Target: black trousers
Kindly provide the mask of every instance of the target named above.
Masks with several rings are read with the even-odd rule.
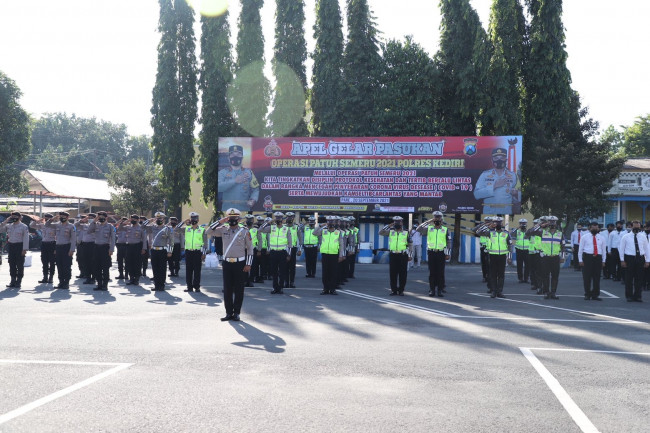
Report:
[[[605,266],[603,269],[603,278],[607,279],[611,277],[611,269],[613,262],[614,259],[612,254],[607,254],[606,259]]]
[[[579,245],[577,244],[573,244],[573,249],[572,264],[575,270],[576,268],[576,270],[580,269],[578,257]]]
[[[539,276],[541,275],[540,268],[540,258],[539,253],[531,254],[530,251],[527,258],[528,260],[528,264],[531,287],[536,289],[542,287],[539,283]]]
[[[180,269],[181,253],[181,243],[175,243],[173,247],[172,256],[166,260],[168,260],[168,266],[171,274],[177,275]]]
[[[125,262],[126,258],[127,244],[125,243],[118,243],[116,244],[117,254],[117,262],[119,275],[125,276],[124,269],[125,271]]]
[[[490,262],[490,288],[498,294],[502,293],[504,285],[505,269],[506,264],[507,256],[506,254],[490,254],[489,260]]]
[[[482,275],[484,279],[488,279],[489,275],[489,254],[484,247],[481,247],[480,257],[481,263],[481,265]]]
[[[224,304],[227,315],[236,315],[240,314],[244,296],[244,281],[246,273],[243,270],[245,264],[245,260],[234,263],[229,263],[225,259],[222,266],[223,272]]]
[[[624,260],[626,264],[625,275],[625,295],[627,299],[641,299],[644,282],[644,266],[645,260],[643,255],[638,256],[624,255]]]
[[[270,251],[267,249],[261,249],[260,273],[262,278],[266,280],[270,279],[271,272],[270,271]]]
[[[22,254],[23,248],[23,242],[19,242],[15,243],[8,243],[8,259],[11,281],[18,281],[22,280],[24,273],[24,264],[25,258]]]
[[[270,272],[273,278],[273,290],[279,290],[284,288],[287,281],[287,272],[288,270],[287,265],[287,261],[288,253],[284,250],[270,250]]]
[[[81,254],[79,259],[79,263],[82,275],[86,278],[96,279],[95,271],[97,266],[94,263],[94,250],[95,242],[82,242],[79,246],[79,253]]]
[[[109,274],[109,270],[111,265],[111,257],[109,253],[110,249],[109,244],[104,244],[100,245],[96,244],[94,246],[94,253],[93,262],[95,265],[95,277],[99,286],[106,286],[110,278]]]
[[[582,269],[583,275],[584,290],[585,296],[596,297],[600,297],[600,282],[602,263],[602,255],[587,254],[583,253],[582,260],[584,264]]]
[[[287,288],[290,284],[294,284],[295,279],[296,267],[297,247],[292,247],[291,250],[290,259],[287,265],[288,280],[284,283]]]
[[[249,273],[249,281],[254,282],[259,278],[259,269],[260,257],[256,254],[258,254],[258,249],[255,247],[253,250],[253,258],[250,272]]]
[[[321,254],[322,268],[322,276],[323,290],[329,293],[335,291],[337,286],[338,254]]]
[[[165,249],[159,250],[152,249],[151,254],[151,261],[153,276],[154,288],[159,289],[164,289],[165,285],[166,278],[167,264],[167,252]]]
[[[611,278],[619,280],[622,278],[622,271],[619,250],[618,252],[618,248],[611,248],[611,256],[612,260],[611,262],[611,266],[609,270]]]
[[[520,249],[516,249],[517,271],[519,281],[527,281],[529,278],[529,274],[530,272],[528,262],[528,250]]]
[[[350,278],[354,277],[355,265],[357,257],[357,253],[355,251],[355,253],[349,256],[348,257],[348,277]]]
[[[344,260],[343,261],[338,263],[337,272],[338,282],[339,284],[343,283],[348,280],[347,279],[347,270],[345,257],[347,257],[348,256],[344,256]]]
[[[305,256],[306,268],[306,275],[311,276],[315,276],[316,270],[318,250],[318,246],[305,246],[304,252]]]
[[[149,259],[150,255],[150,251],[147,249],[146,251],[145,249],[145,254],[141,255],[141,261],[142,271],[141,275],[146,275],[146,271],[148,268]]]
[[[542,283],[543,291],[545,294],[550,292],[554,294],[557,290],[560,268],[560,256],[545,256],[540,258],[541,262],[542,274]]]
[[[54,274],[55,270],[55,258],[56,244],[55,240],[50,242],[42,242],[41,247],[41,260],[42,264],[43,276],[52,278]]]
[[[407,281],[408,255],[405,253],[390,253],[389,258],[389,266],[390,286],[392,292],[403,292]]]
[[[203,253],[199,250],[185,250],[186,274],[186,283],[188,288],[199,289],[201,281],[202,257]]]
[[[427,250],[427,257],[429,272],[429,285],[431,292],[436,290],[441,291],[443,288],[444,283],[445,261],[445,256],[444,251],[439,251]]]
[[[56,245],[55,249],[56,253],[55,258],[58,278],[60,283],[66,284],[70,282],[72,271],[71,272],[72,262],[72,258],[69,254],[70,250],[70,244],[59,244],[61,245]]]
[[[126,270],[131,281],[138,282],[141,275],[141,266],[142,244],[141,242],[127,245]]]

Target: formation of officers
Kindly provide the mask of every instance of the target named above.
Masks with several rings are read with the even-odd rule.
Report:
[[[43,276],[39,283],[53,284],[55,269],[59,280],[56,289],[68,290],[72,274],[72,259],[76,252],[80,273],[76,278],[84,278],[84,284],[96,284],[95,291],[106,291],[111,280],[109,273],[113,255],[117,249],[118,280],[126,280],[128,285],[139,285],[141,277],[146,277],[149,259],[152,269],[153,291],[164,291],[168,268],[172,277],[177,276],[180,268],[181,251],[185,250],[187,292],[200,291],[201,265],[208,250],[207,234],[204,227],[199,226],[198,213],[192,212],[187,220],[179,223],[177,217],[171,217],[166,224],[163,212],[156,212],[154,217],[149,219],[135,214],[117,219],[101,211],[83,215],[73,224],[67,212],[61,212],[56,216],[46,213],[41,220],[32,220],[30,227],[42,231],[41,257]],[[0,230],[8,234],[8,250],[11,281],[6,287],[20,288],[24,272],[24,260],[29,244],[29,229],[22,221],[21,213],[15,212],[0,224]]]

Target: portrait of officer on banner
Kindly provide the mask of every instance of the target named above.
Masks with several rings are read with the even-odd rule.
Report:
[[[250,168],[243,168],[244,152],[244,146],[237,144],[233,144],[228,147],[228,156],[229,166],[218,171],[218,193],[221,199],[221,210],[232,208],[243,209],[250,212],[259,199],[260,185],[253,172]]]
[[[515,172],[506,168],[508,159],[508,150],[501,148],[496,148],[492,150],[492,158],[493,168],[484,171],[479,177],[474,189],[474,195],[476,199],[483,199],[483,209],[482,213],[489,214],[499,214],[504,215],[513,214],[513,205],[518,209],[519,201],[518,177]]]

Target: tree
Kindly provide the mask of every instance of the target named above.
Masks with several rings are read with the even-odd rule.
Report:
[[[344,134],[351,136],[374,136],[378,135],[376,120],[379,85],[382,61],[379,52],[377,37],[378,33],[367,0],[347,0],[348,41],[345,47],[343,62],[343,78],[345,89],[343,94],[342,115],[344,126]]]
[[[154,154],[154,162],[161,165],[161,177],[162,187],[169,200],[169,207],[174,210],[188,201],[190,194],[190,180],[194,157],[194,129],[197,118],[197,70],[195,54],[195,42],[193,29],[194,13],[185,0],[159,0],[160,8],[159,30],[161,38],[158,48],[158,65],[155,85],[153,90],[152,125],[154,132],[152,143]]]
[[[438,120],[435,115],[439,76],[433,61],[419,44],[413,42],[411,37],[406,37],[405,43],[394,40],[389,41],[383,48],[383,70],[380,79],[381,90],[378,97],[378,106],[382,108],[377,112],[377,126],[380,135],[393,136],[425,136],[436,135],[439,131]]]
[[[26,157],[30,151],[30,119],[28,114],[21,106],[19,101],[22,94],[18,85],[0,70],[0,193],[8,195],[15,195],[19,196],[27,192],[26,182],[21,175],[20,170],[14,163]]]
[[[487,67],[490,56],[487,41],[487,35],[476,12],[471,6],[469,0],[440,0],[442,18],[440,38],[440,49],[436,56],[436,60],[441,76],[441,96],[440,107],[441,131],[443,135],[476,135],[481,111],[486,105],[486,85]]]
[[[276,16],[275,39],[273,67],[276,83],[273,101],[273,110],[270,114],[270,121],[273,135],[298,136],[308,136],[308,131],[304,118],[305,114],[305,97],[307,86],[305,63],[307,56],[307,51],[304,30],[305,15],[304,10],[304,0],[276,0]]]
[[[229,89],[229,97],[232,111],[241,130],[236,133],[241,136],[265,136],[267,132],[267,110],[270,100],[270,85],[263,72],[264,68],[264,38],[261,25],[260,10],[263,4],[263,0],[242,0],[236,48],[237,52],[237,58],[235,79]]]
[[[219,137],[227,137],[233,135],[234,120],[228,106],[227,93],[227,88],[232,79],[232,73],[233,63],[231,54],[230,29],[228,22],[228,11],[219,17],[202,17],[201,52],[202,63],[201,67],[200,86],[202,93],[200,148],[201,154],[200,165],[202,180],[202,193],[204,201],[213,203],[216,210],[218,173],[218,143]]]
[[[314,37],[317,42],[312,56],[313,60],[312,87],[310,94],[310,104],[312,111],[312,127],[314,136],[340,136],[342,119],[341,114],[341,104],[343,91],[342,82],[343,46],[342,19],[338,0],[317,0],[316,7],[316,22],[314,26]]]
[[[650,114],[648,115],[638,117],[634,124],[626,128],[625,129],[623,135],[623,146],[626,156],[631,157],[638,157],[642,156],[646,157],[650,156]]]
[[[159,181],[160,174],[160,167],[153,165],[148,165],[143,159],[133,159],[120,166],[110,162],[107,175],[108,185],[118,191],[115,193],[111,192],[111,203],[117,215],[129,215],[133,213],[144,215],[156,210],[162,210],[165,197]]]

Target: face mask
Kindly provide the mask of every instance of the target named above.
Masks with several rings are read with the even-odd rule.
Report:
[[[94,220],[94,218],[89,218],[88,221],[90,223],[92,223]]]
[[[164,221],[162,219],[158,219],[157,221],[156,219],[156,224],[158,225],[162,225]]]
[[[437,220],[433,222],[435,223],[434,224],[437,226],[441,225],[441,221]]]
[[[395,224],[394,227],[396,229],[400,229],[402,228],[402,224]]]
[[[179,223],[176,222],[172,222],[170,223],[172,227],[178,226],[176,225]]]
[[[61,222],[66,222],[67,220],[68,219],[63,217],[61,218],[60,219]]]
[[[238,225],[238,220],[234,219],[230,219],[229,221],[229,225],[232,227],[233,227]]]
[[[192,225],[198,224],[198,219],[192,219],[190,220]]]
[[[101,224],[102,223],[106,221],[106,218],[103,217],[99,217],[101,218],[98,218],[98,220]]]
[[[592,228],[591,233],[595,235],[599,233],[599,230],[597,229],[593,229]]]
[[[274,222],[278,225],[281,225],[282,224],[282,220],[280,219],[279,219]]]
[[[617,225],[616,229],[619,233],[622,229],[622,227],[618,226]]]
[[[493,161],[497,169],[501,169],[505,168],[506,162],[507,161],[501,160],[497,160]]]
[[[327,224],[328,228],[332,229],[333,227],[334,229],[334,223],[329,223]]]
[[[520,228],[521,230],[525,231],[527,227],[526,225],[521,225]]]
[[[549,224],[549,229],[554,229],[556,228],[556,224],[552,223],[554,224]]]
[[[247,221],[246,224],[248,227],[252,227],[253,225],[253,221]]]
[[[309,225],[309,226],[313,228],[315,225],[315,223],[314,222],[310,222]]]
[[[640,229],[638,228],[634,228],[632,229],[633,233],[637,234],[635,233],[639,233]]]
[[[502,227],[503,226],[499,223],[497,223],[495,228],[498,230],[500,230]]]
[[[132,225],[136,225],[140,222],[138,220],[131,220]]]
[[[240,157],[231,157],[230,160],[231,165],[236,166],[240,166],[242,162],[242,158]]]
[[[582,228],[581,231],[585,231],[588,229],[586,228]]]

